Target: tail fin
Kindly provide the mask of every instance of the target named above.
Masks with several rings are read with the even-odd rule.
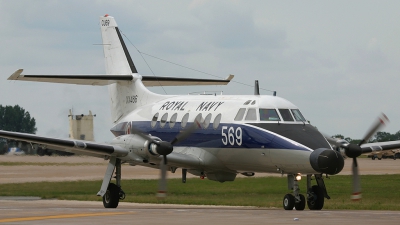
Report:
[[[111,103],[111,114],[113,122],[115,123],[138,107],[147,104],[152,101],[156,101],[166,97],[151,92],[144,86],[141,80],[142,78],[137,71],[119,30],[115,19],[110,16],[106,15],[100,18],[101,32],[103,41],[103,45],[106,69],[106,73],[111,76],[122,75],[132,75],[132,81],[120,81],[109,85],[109,91]]]
[[[114,75],[125,75],[134,73],[138,73],[137,72],[136,68],[128,51],[121,35],[114,17],[106,15],[104,17],[100,17],[101,31],[103,42],[104,55],[106,62],[106,73]]]

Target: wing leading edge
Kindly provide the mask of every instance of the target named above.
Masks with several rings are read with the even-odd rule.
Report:
[[[12,74],[8,79],[9,80],[36,81],[35,82],[63,83],[68,84],[89,85],[102,86],[124,81],[131,81],[134,79],[132,75],[30,75],[22,74],[23,69],[19,69]],[[154,86],[178,86],[201,85],[226,85],[233,79],[234,75],[230,75],[225,79],[206,79],[188,78],[170,77],[148,76],[142,76],[142,81],[144,85],[149,87]]]
[[[128,150],[116,145],[111,145],[79,140],[64,139],[54,138],[45,137],[31,134],[12,132],[0,130],[0,137],[15,140],[23,141],[43,145],[49,148],[55,148],[58,150],[83,154],[94,156],[102,157],[107,156],[111,156],[122,157],[128,155]]]

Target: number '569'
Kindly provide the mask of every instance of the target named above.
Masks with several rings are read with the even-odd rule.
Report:
[[[225,145],[232,145],[232,146],[236,144],[239,146],[241,146],[242,142],[242,131],[241,127],[237,127],[236,130],[234,127],[222,126],[222,133],[221,131],[222,139],[222,143]]]

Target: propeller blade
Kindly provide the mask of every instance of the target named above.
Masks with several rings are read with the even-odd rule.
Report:
[[[166,172],[167,166],[167,158],[164,154],[162,162],[160,162],[160,172],[161,174],[159,182],[159,187],[157,195],[157,198],[162,199],[164,199],[167,195],[167,189],[166,176],[167,170]]]
[[[368,141],[372,136],[386,125],[389,121],[388,117],[383,113],[378,117],[378,118],[376,122],[373,124],[364,137],[358,145],[360,146]]]
[[[202,120],[203,120],[202,117],[198,117],[200,118],[196,118],[191,126],[188,128],[179,133],[171,142],[171,145],[177,144],[177,143],[182,141],[188,137],[190,135],[196,130],[199,128],[201,128]]]
[[[356,158],[353,158],[352,169],[353,188],[353,192],[351,198],[354,201],[360,200],[362,196],[361,193],[361,185],[360,181],[358,165],[357,160]]]

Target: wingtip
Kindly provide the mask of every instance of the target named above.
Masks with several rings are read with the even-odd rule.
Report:
[[[18,80],[19,76],[22,74],[23,70],[24,69],[19,69],[15,71],[7,80]]]
[[[226,79],[227,81],[231,81],[234,77],[234,75],[230,74]]]

